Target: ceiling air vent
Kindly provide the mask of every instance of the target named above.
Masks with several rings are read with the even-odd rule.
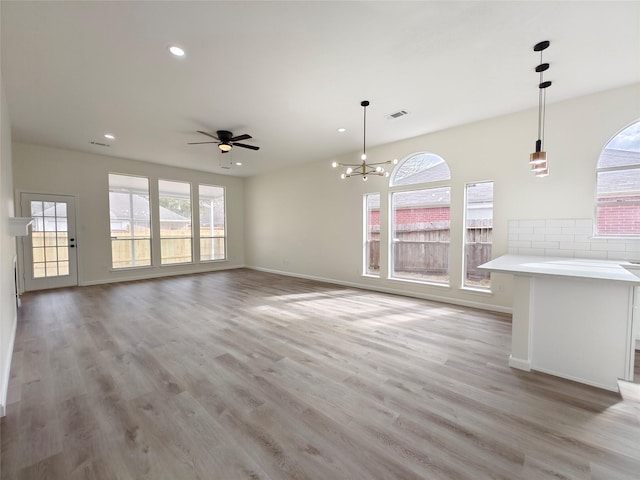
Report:
[[[103,147],[110,147],[110,145],[103,143],[95,141],[90,141],[89,143],[93,145],[95,145]]]
[[[386,118],[390,120],[398,118],[408,114],[408,112],[404,110],[400,110],[400,111],[395,112],[386,116]]]

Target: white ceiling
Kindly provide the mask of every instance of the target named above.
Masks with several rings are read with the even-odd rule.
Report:
[[[537,75],[533,70],[541,58],[531,48],[542,39],[552,41],[543,58],[552,65],[544,79],[554,81],[546,95],[549,103],[640,81],[640,2],[592,1],[538,2],[499,1],[387,2],[375,1],[219,2],[21,2],[1,1],[2,73],[15,140],[234,175],[249,176],[309,161],[328,159],[362,148],[362,99],[372,101],[367,111],[367,147],[371,147],[486,118],[537,106]],[[261,146],[260,152],[237,148],[222,158],[215,145],[186,145],[207,139],[195,130],[215,131],[223,129],[254,136],[245,143]],[[220,169],[220,159],[244,162],[242,168]],[[187,54],[179,59],[169,54],[169,45],[180,45]],[[384,117],[401,109],[410,114],[391,121]],[[90,141],[109,143],[110,147],[91,146]],[[102,137],[107,131],[117,137],[113,142]],[[337,134],[337,127],[347,127],[347,133]]]

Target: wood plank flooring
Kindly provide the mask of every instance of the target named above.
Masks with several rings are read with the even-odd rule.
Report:
[[[518,371],[507,367],[511,325],[507,316],[465,308],[241,269],[230,271],[135,282],[30,293],[23,296],[11,373],[8,412],[1,422],[1,479],[208,479],[336,479],[640,479],[640,410],[638,403],[613,393],[545,375]]]

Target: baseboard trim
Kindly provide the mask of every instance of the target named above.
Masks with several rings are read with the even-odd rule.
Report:
[[[349,287],[372,291],[421,299],[462,306],[500,313],[508,314],[512,314],[512,308],[496,305],[489,305],[482,303],[429,294],[424,294],[396,289],[381,286],[371,287],[373,286],[354,282],[349,282],[328,278],[271,269],[247,265],[245,268],[263,272],[317,281]]]
[[[531,371],[530,361],[518,358],[512,356],[511,354],[509,358],[508,364],[510,367],[525,371]]]
[[[2,371],[2,375],[0,395],[0,417],[4,417],[6,413],[9,381],[10,377],[11,363],[12,359],[17,326],[17,311],[16,311],[11,329],[9,342],[7,352],[7,356],[4,360],[4,370]]]
[[[161,272],[156,269],[139,274],[113,278],[85,281],[79,282],[79,286],[87,286],[126,282],[134,281],[149,280],[157,278],[208,273],[212,273],[218,271],[230,270],[235,269],[245,268],[245,265],[225,265],[223,266],[216,266],[215,268],[193,271],[182,271],[178,272],[174,271],[163,271]]]

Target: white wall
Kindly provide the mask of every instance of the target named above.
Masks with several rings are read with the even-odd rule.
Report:
[[[13,173],[17,204],[20,192],[61,194],[76,196],[78,279],[80,285],[85,285],[169,275],[240,267],[244,265],[244,182],[242,178],[233,177],[118,158],[27,144],[13,143]],[[136,269],[111,270],[111,249],[108,195],[108,173],[139,175],[149,177],[152,192],[159,179],[165,179],[224,186],[226,190],[226,201],[228,234],[227,261],[210,263],[158,266]]]
[[[17,315],[14,284],[14,259],[16,251],[15,238],[8,234],[8,218],[14,216],[12,169],[11,131],[9,114],[2,79],[0,75],[0,217],[0,416],[5,413],[10,366],[16,327]]]
[[[547,106],[546,146],[551,174],[544,178],[537,178],[529,171],[528,158],[537,138],[537,108],[368,149],[369,158],[376,161],[405,157],[416,152],[425,151],[436,153],[447,161],[452,172],[450,287],[420,285],[387,278],[386,253],[381,260],[381,279],[362,277],[362,197],[364,193],[381,192],[383,223],[388,205],[388,179],[373,176],[366,183],[357,177],[342,182],[329,164],[334,160],[353,164],[359,154],[307,164],[296,168],[251,178],[246,181],[246,264],[256,268],[348,284],[506,311],[511,309],[511,276],[494,275],[494,294],[482,294],[459,289],[462,281],[463,195],[465,183],[486,180],[494,180],[494,257],[507,253],[508,220],[520,219],[591,218],[594,212],[595,168],[600,151],[615,133],[637,119],[640,112],[640,83]],[[384,246],[388,231],[383,224],[381,236]]]

